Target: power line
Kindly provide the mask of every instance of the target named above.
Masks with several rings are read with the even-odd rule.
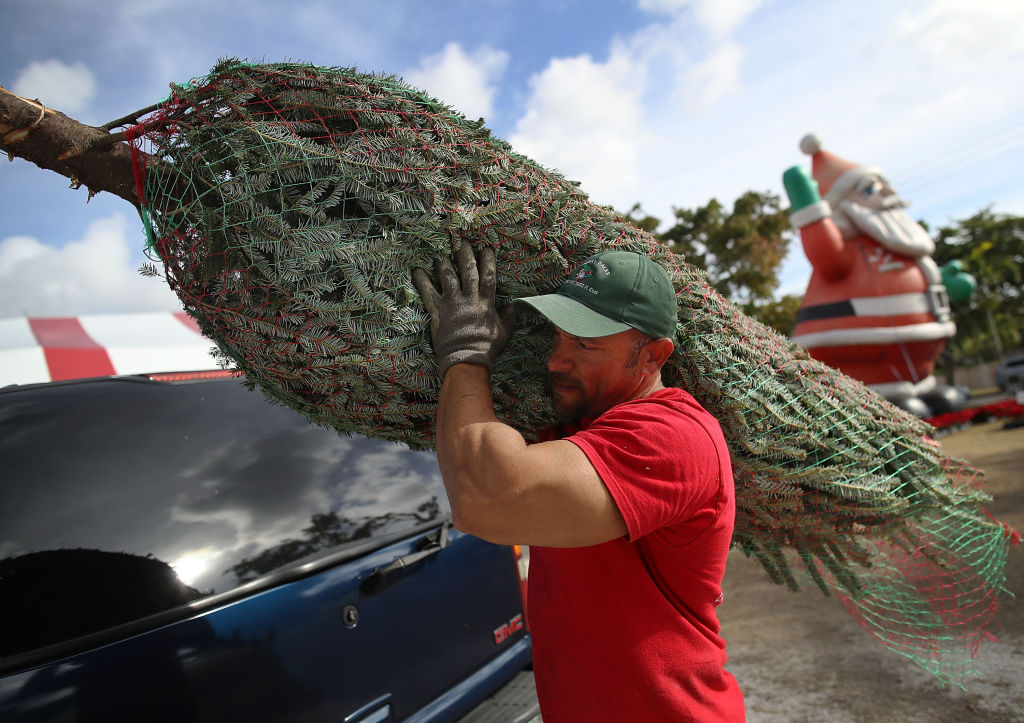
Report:
[[[906,190],[919,189],[964,168],[984,163],[1024,145],[1024,124],[1020,124],[990,135],[913,167],[907,171],[889,176],[898,179],[898,185],[901,195],[909,195]]]

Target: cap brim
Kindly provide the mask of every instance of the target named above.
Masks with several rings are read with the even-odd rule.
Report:
[[[516,304],[522,303],[531,307],[543,315],[557,327],[570,335],[587,338],[602,337],[623,332],[633,328],[627,324],[613,320],[594,311],[580,302],[558,293],[545,295],[515,299]]]

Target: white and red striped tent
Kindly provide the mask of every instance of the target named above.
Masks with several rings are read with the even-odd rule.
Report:
[[[102,314],[65,317],[23,317],[0,319],[0,386],[110,375],[213,370],[219,367],[210,352],[214,344],[201,334],[195,322],[183,312],[151,312],[145,313]]]

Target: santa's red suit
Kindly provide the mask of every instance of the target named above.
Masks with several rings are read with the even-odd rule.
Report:
[[[802,245],[813,270],[793,334],[794,341],[808,349],[811,355],[868,385],[887,398],[923,416],[950,406],[948,388],[939,387],[933,375],[936,360],[955,329],[940,271],[930,256],[935,246],[925,230],[902,210],[907,204],[898,197],[879,169],[855,165],[821,149],[820,138],[812,134],[801,140],[801,149],[812,156],[812,180],[800,166],[787,171],[783,178],[792,205],[791,221],[801,234]]]

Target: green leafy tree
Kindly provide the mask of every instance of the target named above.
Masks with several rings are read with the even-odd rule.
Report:
[[[225,572],[233,572],[240,584],[244,583],[308,556],[342,546],[353,541],[366,539],[398,523],[408,527],[440,519],[440,506],[436,497],[419,505],[415,512],[392,511],[382,515],[353,518],[340,516],[335,512],[313,514],[307,527],[302,530],[304,536],[300,539],[291,538],[240,561]]]
[[[935,235],[936,245],[935,260],[940,266],[957,259],[977,281],[977,290],[968,301],[952,304],[958,330],[950,345],[955,358],[981,360],[995,360],[1003,356],[1006,351],[1024,346],[1024,217],[993,213],[989,206],[970,217],[939,229]]]
[[[659,234],[660,219],[646,213],[638,202],[624,217],[633,225],[654,235],[671,250],[684,256],[689,263],[707,272],[715,289],[741,307],[745,313],[787,336],[791,332],[801,299],[791,296],[777,300],[772,297],[779,284],[779,268],[788,250],[790,241],[788,214],[780,208],[780,198],[768,192],[749,191],[737,198],[730,212],[715,198],[697,209],[674,208],[675,224]]]
[[[772,299],[765,302],[748,302],[743,305],[744,313],[756,319],[762,323],[772,328],[779,333],[787,337],[791,334],[796,322],[796,318],[802,303],[802,296],[788,294],[779,299]]]
[[[688,261],[706,270],[716,290],[739,305],[769,301],[779,284],[778,271],[790,244],[788,214],[780,208],[780,197],[768,192],[747,191],[736,200],[730,212],[716,198],[696,209],[675,209],[675,224],[660,236],[671,251],[684,254]]]
[[[629,212],[623,215],[624,219],[637,228],[659,237],[657,230],[661,222],[659,218],[649,215],[643,209],[639,201],[631,208]]]

